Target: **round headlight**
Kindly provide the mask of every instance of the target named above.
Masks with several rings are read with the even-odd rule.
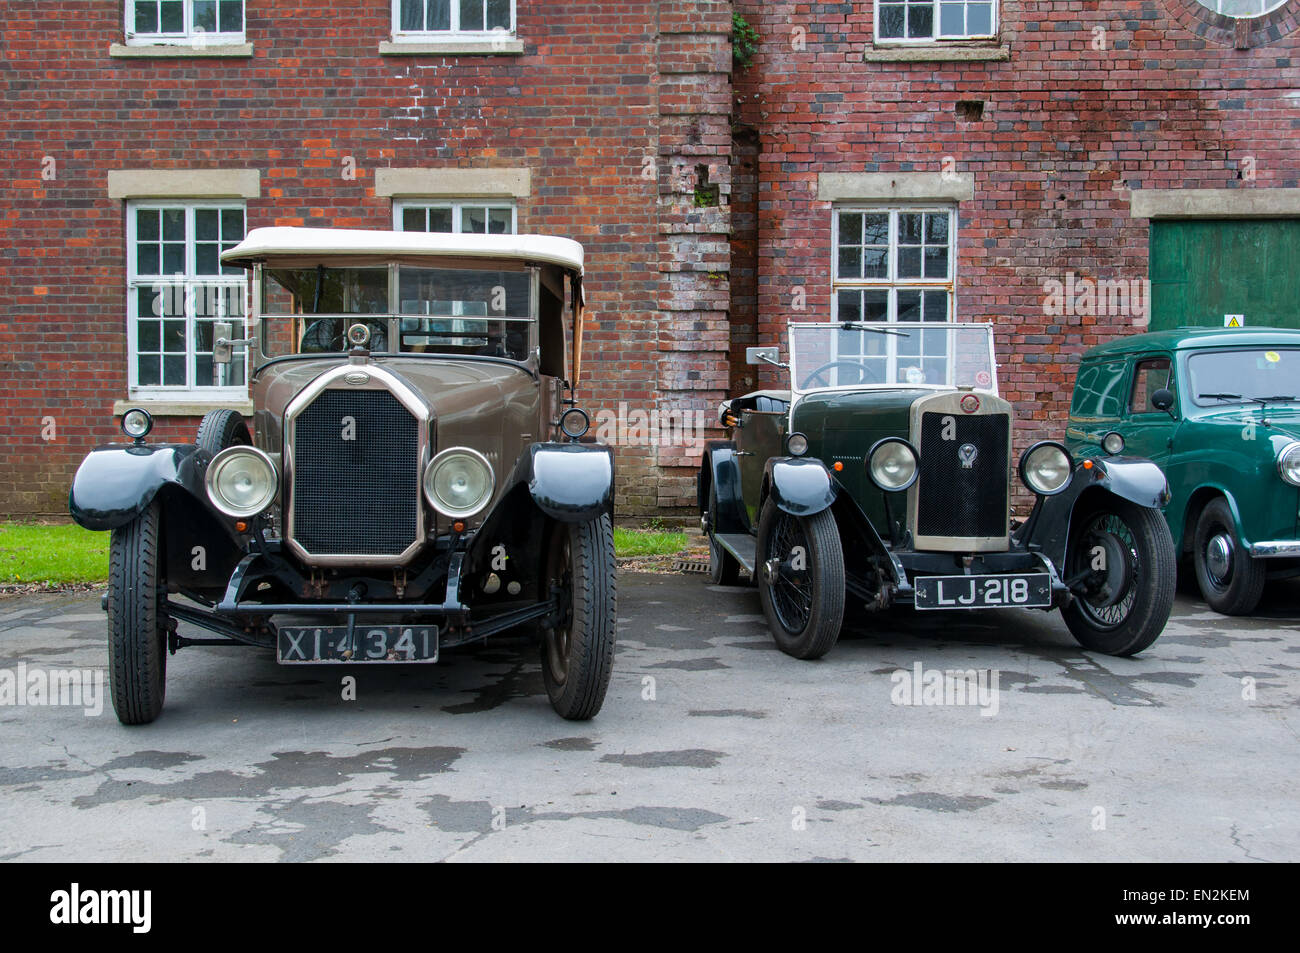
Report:
[[[1300,486],[1300,442],[1293,442],[1283,447],[1277,457],[1279,474],[1284,481],[1290,484]]]
[[[877,486],[886,491],[899,491],[907,489],[915,482],[918,474],[918,462],[916,452],[908,442],[897,438],[887,438],[878,442],[872,447],[868,457],[868,468],[870,477]]]
[[[494,472],[488,460],[481,454],[469,448],[460,447],[442,451],[433,458],[425,472],[423,484],[426,497],[435,510],[447,517],[461,519],[473,516],[485,507],[491,498],[494,487]]]
[[[1104,436],[1101,442],[1102,449],[1108,454],[1115,455],[1122,453],[1125,448],[1125,442],[1121,434],[1112,430]]]
[[[234,446],[221,451],[214,457],[208,467],[205,480],[209,498],[217,509],[228,516],[241,518],[256,515],[271,505],[277,495],[278,477],[274,463],[264,452],[249,446]]]
[[[1069,484],[1073,470],[1073,461],[1068,452],[1063,446],[1054,442],[1046,441],[1035,444],[1026,450],[1020,461],[1020,476],[1025,485],[1036,494],[1048,496],[1062,492]]]
[[[805,455],[808,451],[809,445],[806,435],[796,432],[789,435],[786,442],[787,451],[790,455],[798,457]]]
[[[570,408],[559,418],[559,425],[562,432],[571,439],[577,439],[586,434],[590,427],[590,418],[586,412],[578,408]]]
[[[120,426],[123,433],[133,439],[140,440],[151,431],[153,424],[151,415],[143,409],[133,408],[125,412],[121,419]]]

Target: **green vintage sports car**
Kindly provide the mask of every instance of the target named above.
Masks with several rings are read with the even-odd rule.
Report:
[[[1166,473],[1172,494],[1164,510],[1179,557],[1190,565],[1204,598],[1216,612],[1247,615],[1257,606],[1266,580],[1300,573],[1300,330],[1263,328],[1225,330],[1200,327],[1133,335],[1091,349],[1080,362],[1066,437],[1071,453],[1133,452],[1153,459]]]
[[[1038,442],[1012,461],[1012,405],[998,396],[992,328],[985,324],[792,323],[789,327],[789,363],[778,362],[778,348],[750,348],[749,359],[788,370],[791,389],[758,391],[723,403],[720,417],[735,439],[707,443],[698,478],[698,498],[715,584],[735,584],[743,568],[757,585],[764,613],[779,648],[798,658],[818,658],[834,646],[845,617],[905,604],[926,611],[1013,607],[1060,609],[1074,637],[1089,650],[1129,656],[1149,646],[1162,631],[1172,607],[1175,571],[1174,547],[1158,507],[1168,498],[1165,477],[1151,461],[1122,457],[1075,458],[1059,442]],[[1011,519],[1011,481],[1017,477],[1035,494],[1035,503],[1022,522]]]

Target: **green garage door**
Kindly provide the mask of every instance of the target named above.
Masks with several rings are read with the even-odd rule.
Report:
[[[1223,327],[1226,314],[1244,314],[1246,326],[1300,327],[1300,219],[1258,219],[1250,220],[1152,220],[1150,236],[1151,331],[1187,325]]]

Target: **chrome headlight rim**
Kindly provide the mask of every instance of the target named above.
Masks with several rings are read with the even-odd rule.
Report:
[[[152,431],[154,424],[152,416],[147,410],[139,407],[133,407],[126,410],[121,416],[119,427],[125,436],[136,441],[142,441]],[[142,418],[142,428],[135,432],[130,429],[130,420]]]
[[[1282,447],[1277,454],[1276,461],[1279,477],[1285,482],[1291,485],[1300,486],[1300,441],[1293,441]],[[1291,455],[1295,457],[1295,461],[1289,465],[1294,468],[1288,476],[1288,459]]]
[[[801,432],[795,431],[788,435],[786,439],[786,451],[789,456],[798,457],[803,457],[809,452],[809,441],[806,435]]]
[[[244,519],[263,513],[274,503],[279,494],[280,474],[274,462],[267,453],[255,447],[247,445],[238,445],[224,448],[214,456],[208,465],[205,475],[205,486],[208,498],[212,506],[224,514],[233,518]],[[265,467],[268,474],[269,492],[259,499],[256,506],[239,507],[233,504],[221,493],[219,480],[231,461],[238,457],[251,457]]]
[[[478,515],[488,506],[494,496],[496,475],[494,469],[484,454],[469,447],[458,446],[445,449],[437,453],[426,467],[421,482],[424,495],[429,504],[442,516],[455,520],[466,520]],[[439,467],[445,465],[450,458],[462,456],[472,460],[481,467],[486,475],[486,489],[472,507],[454,507],[439,498],[435,490],[435,478]]]
[[[886,492],[902,492],[911,488],[919,477],[919,454],[910,441],[900,437],[886,437],[873,444],[867,455],[867,468],[868,476],[877,487]],[[891,445],[896,445],[910,454],[912,468],[910,477],[901,483],[891,484],[881,479],[877,472],[877,455],[889,449]]]
[[[1123,453],[1126,448],[1126,443],[1122,435],[1117,431],[1110,431],[1103,436],[1100,445],[1102,450],[1109,455],[1115,456]]]
[[[1040,496],[1053,496],[1064,492],[1071,485],[1075,466],[1073,458],[1066,447],[1058,441],[1047,440],[1037,442],[1025,450],[1020,459],[1018,470],[1021,481],[1030,491]],[[1034,456],[1047,451],[1059,452],[1064,459],[1064,477],[1058,486],[1045,488],[1034,483],[1030,476]]]

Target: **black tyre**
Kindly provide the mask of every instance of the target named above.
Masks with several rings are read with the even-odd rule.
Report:
[[[1236,537],[1235,524],[1227,500],[1218,497],[1207,505],[1198,517],[1193,540],[1193,556],[1195,577],[1202,596],[1214,611],[1227,615],[1245,615],[1254,611],[1261,598],[1267,575],[1260,561],[1252,558]]]
[[[834,518],[828,509],[810,517],[797,517],[783,512],[770,497],[762,508],[758,535],[755,574],[763,610],[777,645],[785,653],[800,659],[814,659],[825,655],[836,643],[842,625],[845,601],[845,575],[842,546]]]
[[[739,582],[741,567],[736,558],[718,544],[714,538],[718,507],[715,487],[711,483],[710,487],[708,520],[708,531],[710,576],[713,585],[736,586]]]
[[[567,720],[588,720],[601,709],[611,675],[616,639],[617,608],[614,545],[611,520],[607,514],[594,521],[578,524],[556,524],[550,541],[547,574],[551,586],[558,591],[560,621],[543,630],[540,653],[543,677],[553,709]]]
[[[112,532],[110,547],[110,574],[108,590],[108,642],[110,694],[117,717],[122,724],[133,725],[152,722],[162,710],[165,691],[167,618],[165,612],[166,587],[161,564],[160,518],[158,504],[154,502],[132,522]]]
[[[231,446],[252,444],[244,418],[236,411],[227,408],[208,412],[202,419],[197,432],[196,444],[213,456]]]
[[[1064,577],[1071,582],[1075,598],[1061,612],[1076,641],[1089,650],[1120,656],[1134,655],[1152,644],[1163,630],[1172,609],[1176,582],[1176,561],[1171,535],[1162,513],[1112,496],[1078,513],[1072,519]]]

